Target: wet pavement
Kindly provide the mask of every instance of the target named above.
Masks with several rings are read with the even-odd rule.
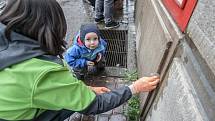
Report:
[[[127,69],[123,68],[117,68],[106,69],[107,73],[103,73],[102,75],[94,77],[90,77],[84,81],[89,85],[94,86],[105,86],[111,89],[114,89],[127,84],[127,81],[122,78],[123,77],[121,72],[131,69],[131,70],[135,69],[135,65],[136,63],[134,58],[135,54],[134,50],[135,50],[134,38],[135,34],[134,29],[134,0],[124,0],[121,7],[117,4],[118,8],[115,8],[115,12],[114,19],[120,23],[120,27],[116,29],[119,30],[128,30],[129,34],[128,41],[128,67]],[[66,17],[67,25],[68,28],[67,33],[67,39],[72,38],[79,29],[81,25],[81,24],[88,23],[93,23],[94,21],[94,12],[93,7],[88,4],[85,0],[58,0],[63,10]],[[105,113],[94,116],[86,116],[78,114],[77,113],[72,116],[65,121],[127,121],[127,117],[124,115],[125,109],[126,111],[127,104],[124,104],[117,108],[112,110]],[[99,24],[99,29],[104,29],[104,23]],[[111,74],[107,74],[108,72],[113,73]]]

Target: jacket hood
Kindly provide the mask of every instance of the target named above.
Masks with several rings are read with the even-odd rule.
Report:
[[[39,43],[36,41],[20,34],[13,32],[12,31],[10,36],[11,38],[10,42],[6,37],[5,34],[5,30],[6,26],[4,24],[0,23],[0,70],[2,70],[5,68],[23,61],[45,54],[45,52],[41,50]]]
[[[80,38],[80,32],[78,32],[75,36],[73,40],[73,44],[79,46],[79,47],[88,49],[84,44]],[[104,41],[105,41],[105,40],[99,37],[99,43],[98,47],[102,45],[101,42]]]
[[[100,33],[98,29],[96,24],[83,24],[85,25],[81,25],[80,32],[80,39],[84,44],[84,41],[86,34],[92,32],[96,33],[98,37],[100,37]]]

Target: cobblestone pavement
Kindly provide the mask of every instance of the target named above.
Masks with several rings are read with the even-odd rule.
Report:
[[[67,34],[67,39],[73,37],[76,32],[77,32],[81,25],[81,24],[94,22],[94,14],[93,7],[91,6],[83,0],[57,0],[60,4],[63,9],[64,13],[65,14],[68,27]],[[110,111],[94,116],[86,116],[76,113],[66,120],[67,121],[126,121],[127,119],[123,112],[126,110],[126,104],[123,105]],[[115,13],[114,17],[116,21],[120,22],[120,27],[116,29],[123,30],[128,30],[130,22],[132,21],[133,23],[134,19],[134,0],[124,0],[122,9],[121,10],[118,4],[118,9],[115,9]],[[114,89],[121,86],[125,85],[125,81],[121,78],[113,77],[106,77],[97,76],[99,77],[95,77],[87,79],[86,83],[89,85],[96,86],[105,86],[111,89]],[[104,29],[104,23],[103,24],[99,24],[99,29]]]

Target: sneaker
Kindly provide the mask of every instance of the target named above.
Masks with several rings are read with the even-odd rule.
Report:
[[[107,23],[106,22],[105,27],[106,29],[110,29],[119,27],[121,25],[117,22],[114,21]]]
[[[105,22],[104,21],[104,16],[100,18],[95,18],[95,23]]]

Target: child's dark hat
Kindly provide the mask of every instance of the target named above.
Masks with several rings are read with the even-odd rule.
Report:
[[[85,25],[81,25],[80,32],[80,39],[83,43],[85,38],[85,37],[87,33],[93,32],[97,34],[98,37],[100,37],[100,33],[96,24],[83,24]]]

